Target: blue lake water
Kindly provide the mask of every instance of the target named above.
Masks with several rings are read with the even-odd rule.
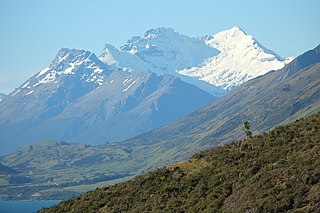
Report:
[[[61,201],[53,200],[43,200],[38,201],[36,200],[32,200],[6,201],[0,200],[0,212],[3,213],[32,213],[45,207],[49,207],[53,205],[57,204]]]

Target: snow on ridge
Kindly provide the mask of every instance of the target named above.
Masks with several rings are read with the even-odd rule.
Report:
[[[118,49],[107,43],[99,59],[109,65],[113,64],[117,67],[123,68],[128,68],[135,71],[151,71],[160,74],[170,74],[176,76],[181,76],[175,71],[187,67],[191,67],[199,65],[203,63],[203,60],[211,57],[217,55],[219,51],[205,44],[201,39],[188,37],[177,32],[170,28],[159,28],[148,30],[143,37],[138,36],[134,36],[125,44]]]
[[[48,71],[51,69],[48,67],[45,68],[39,72],[37,76],[35,77],[38,78],[43,75]]]
[[[20,91],[20,89],[17,89],[16,92],[15,92],[11,95],[12,97],[19,93]]]
[[[27,96],[33,93],[35,91],[32,90],[30,91],[26,94],[24,95]]]
[[[37,86],[41,84],[56,82],[62,75],[76,75],[83,81],[100,85],[105,83],[106,76],[104,67],[100,67],[103,63],[113,68],[127,69],[131,71],[145,71],[154,72],[158,74],[168,74],[185,79],[192,77],[192,81],[185,81],[195,85],[210,93],[219,96],[224,89],[228,91],[253,78],[262,75],[271,70],[276,70],[281,68],[293,59],[289,57],[285,59],[282,58],[272,51],[264,47],[250,35],[246,34],[240,27],[237,26],[232,28],[204,38],[192,38],[188,36],[180,34],[171,28],[158,28],[149,30],[142,36],[135,36],[128,40],[128,42],[119,49],[107,43],[99,60],[91,51],[61,48],[50,66],[40,71],[35,78],[24,84],[21,88],[28,88]],[[213,86],[212,93],[210,88],[200,86],[205,84],[209,87]],[[124,82],[124,85],[131,85],[131,82]]]
[[[52,82],[56,79],[57,73],[55,70],[53,70],[50,72],[43,78],[38,81],[39,84],[43,84],[47,83]]]
[[[208,36],[204,39],[207,45],[209,45],[219,50],[220,54],[211,58],[202,66],[185,69],[178,71],[181,74],[197,78],[204,81],[227,90],[230,90],[253,78],[264,74],[272,70],[277,70],[282,68],[290,59],[286,60],[264,47],[251,36],[246,34],[240,27],[234,27],[230,29],[218,33],[213,36]]]
[[[30,85],[30,81],[28,81],[28,82],[24,84],[21,88],[25,88],[28,87],[29,83]]]
[[[291,60],[290,58],[284,59],[272,51],[266,48],[262,45],[250,35],[246,34],[240,27],[236,26],[230,29],[220,32],[212,36],[207,36],[204,38],[192,38],[178,33],[170,28],[160,28],[148,30],[142,37],[138,36],[134,36],[125,44],[118,49],[107,43],[100,59],[106,64],[122,68],[129,68],[135,71],[151,71],[160,74],[170,74],[186,80],[188,76],[194,79],[191,83],[215,95],[219,96],[223,90],[228,91],[253,78],[264,74],[272,70],[277,70],[281,68]],[[215,86],[213,90],[207,88],[211,85]],[[208,84],[208,86],[203,85]]]
[[[132,81],[134,80],[131,78],[127,78],[123,81],[123,85],[126,85]]]
[[[91,51],[73,49],[61,48],[52,62],[50,66],[40,71],[35,78],[31,80],[33,88],[42,84],[51,83],[55,83],[59,77],[66,75],[75,75],[79,76],[79,79],[88,82],[96,83],[97,85],[101,85],[104,83],[106,76],[105,70],[105,66]]]
[[[99,58],[102,62],[109,65],[116,64],[118,61],[114,58],[113,53],[117,51],[117,49],[111,45],[110,44],[106,44],[104,48],[103,53]]]
[[[296,58],[292,56],[288,56],[290,57],[285,58],[285,64],[289,64],[291,61],[295,59]]]
[[[96,73],[101,74],[103,71],[103,69],[102,69],[98,67],[94,69],[93,72],[94,73]]]
[[[121,91],[124,92],[125,92],[138,81],[136,80],[135,79],[132,83],[123,90]],[[131,78],[131,80],[132,80],[132,79]]]

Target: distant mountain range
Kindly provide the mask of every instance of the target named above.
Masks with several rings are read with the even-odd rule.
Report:
[[[252,132],[256,134],[272,129],[277,125],[289,123],[294,120],[320,111],[320,45],[314,49],[306,52],[278,71],[271,72],[246,82],[222,98],[178,121],[138,136],[129,140],[96,147],[82,145],[79,149],[76,144],[56,143],[51,144],[43,143],[32,145],[28,145],[7,156],[1,158],[2,163],[27,175],[29,171],[33,171],[34,181],[40,184],[38,189],[33,183],[33,189],[47,194],[43,197],[52,198],[62,193],[73,195],[73,188],[56,188],[51,184],[43,183],[44,177],[55,180],[58,184],[73,185],[89,184],[96,181],[94,177],[100,177],[99,181],[121,181],[125,176],[130,177],[137,174],[142,174],[153,169],[185,160],[190,156],[198,151],[228,143],[234,140],[244,139],[245,135],[242,125],[245,120],[250,120]],[[42,191],[43,187],[51,188],[50,194],[47,190]],[[9,187],[2,189],[8,192],[13,189]],[[76,162],[70,163],[70,159],[77,159]]]
[[[128,138],[174,121],[214,101],[215,97],[196,87],[172,76],[166,75],[159,76],[149,72],[133,72],[129,70],[113,69],[102,63],[92,52],[78,50],[61,49],[50,66],[32,77],[3,101],[0,106],[0,122],[1,152],[13,150],[24,144],[29,144],[43,140],[51,139],[66,140],[72,142],[78,142],[96,144],[104,144],[114,141]],[[10,141],[9,145],[4,141]]]
[[[60,140],[93,144],[104,144],[130,138],[177,120],[210,103],[242,83],[250,79],[274,69],[282,68],[288,60],[282,58],[273,52],[265,48],[250,36],[246,34],[238,26],[212,36],[201,38],[192,38],[182,35],[170,28],[160,28],[147,31],[143,37],[135,36],[119,49],[107,44],[99,57],[88,51],[63,48],[58,53],[51,65],[34,75],[6,97],[0,104],[0,154],[8,153],[25,144],[29,144],[44,140]]]
[[[289,57],[285,59],[264,47],[250,35],[248,35],[238,26],[211,36],[206,36],[202,38],[192,38],[182,35],[170,28],[160,28],[147,31],[143,37],[135,36],[119,49],[107,44],[102,54],[99,58],[106,64],[129,68],[135,70],[148,70],[160,74],[169,74],[180,77],[184,81],[191,83],[208,92],[216,96],[220,96],[248,80],[266,73],[271,70],[276,70],[281,68],[286,64],[290,62],[293,58]]]

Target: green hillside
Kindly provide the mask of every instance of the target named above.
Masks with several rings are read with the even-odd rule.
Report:
[[[123,148],[114,148],[111,146],[93,146],[81,144],[70,144],[65,142],[47,141],[31,145],[27,145],[17,150],[10,155],[3,157],[0,161],[20,172],[20,173],[11,177],[16,177],[11,181],[1,181],[0,177],[0,194],[8,199],[28,199],[33,198],[32,195],[36,193],[41,194],[41,199],[65,199],[100,186],[105,186],[113,183],[115,178],[119,182],[125,180],[133,175],[129,172],[136,167],[131,164],[131,170],[124,168],[122,163],[110,163],[110,161],[116,159],[121,162],[124,159],[130,157],[130,150]],[[19,180],[24,177],[30,180],[26,182],[14,181],[18,178],[15,176],[19,176]],[[0,166],[0,174],[1,176],[1,164]],[[8,176],[3,178],[8,179]]]
[[[52,208],[43,210],[40,212],[200,212],[292,212],[320,212],[320,206],[320,112],[310,117],[299,120],[287,126],[278,127],[271,131],[244,141],[236,142],[224,146],[201,152],[191,157],[190,161],[183,163],[179,163],[174,166],[162,169],[137,177],[130,181],[86,193],[74,199],[67,200]]]

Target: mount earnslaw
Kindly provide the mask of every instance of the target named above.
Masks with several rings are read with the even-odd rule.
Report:
[[[244,82],[273,70],[279,69],[292,60],[292,58],[285,59],[265,47],[237,26],[214,35],[197,38],[193,38],[180,34],[169,28],[160,28],[147,31],[143,37],[136,36],[131,38],[119,50],[108,43],[99,57],[89,51],[69,49],[64,48],[60,50],[50,66],[38,72],[0,102],[0,146],[1,154],[7,153],[25,144],[29,144],[45,140],[60,140],[91,144],[103,144],[130,138],[177,120],[206,105],[224,95]]]

